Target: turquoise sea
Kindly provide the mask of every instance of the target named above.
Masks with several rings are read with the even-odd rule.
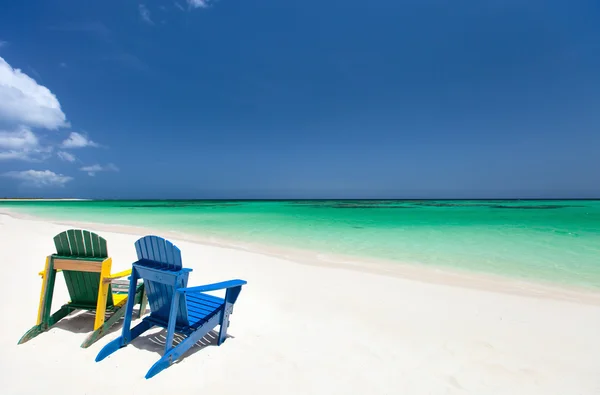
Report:
[[[600,200],[541,201],[495,200],[404,201],[400,200],[304,200],[300,201],[28,201],[0,201],[0,207],[49,219],[141,226],[164,231],[175,231],[227,240],[289,247],[352,257],[384,259],[390,263],[401,262],[495,274],[522,279],[596,288],[600,288]]]

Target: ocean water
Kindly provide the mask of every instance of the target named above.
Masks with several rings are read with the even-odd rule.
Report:
[[[457,269],[500,275],[532,281],[600,288],[600,201],[584,200],[554,201],[450,201],[352,200],[306,201],[68,201],[0,202],[0,208],[6,207],[14,211],[51,219],[140,226],[167,231],[175,231],[238,242],[259,243],[354,257],[383,259],[392,264],[397,262]]]

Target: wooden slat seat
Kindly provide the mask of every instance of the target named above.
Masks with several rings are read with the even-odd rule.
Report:
[[[225,304],[225,299],[202,293],[198,293],[196,294],[186,294],[186,301],[188,313],[188,321],[191,328],[196,329],[206,322],[214,315],[222,309]]]

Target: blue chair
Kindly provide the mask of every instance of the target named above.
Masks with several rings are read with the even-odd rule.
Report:
[[[135,243],[138,260],[132,266],[129,288],[130,295],[134,295],[136,283],[143,278],[151,313],[133,328],[130,328],[133,314],[134,298],[128,299],[121,336],[105,345],[96,357],[97,363],[124,346],[155,325],[166,328],[167,332],[164,355],[150,368],[145,377],[149,379],[172,364],[197,342],[219,324],[218,346],[222,344],[226,339],[230,316],[241,289],[248,282],[241,280],[235,280],[187,288],[190,269],[183,268],[180,250],[169,241],[156,236],[145,236]],[[225,298],[215,297],[204,292],[226,289]],[[187,337],[176,346],[172,345],[175,331]]]

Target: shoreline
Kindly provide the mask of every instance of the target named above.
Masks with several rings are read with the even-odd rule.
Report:
[[[129,225],[51,219],[13,211],[7,208],[0,208],[0,215],[5,215],[20,220],[44,222],[48,223],[130,235],[141,235],[154,234],[174,240],[184,241],[206,246],[235,250],[282,259],[291,262],[304,265],[354,271],[404,279],[424,283],[463,288],[514,295],[596,305],[600,306],[600,290],[588,287],[560,284],[543,281],[531,281],[511,277],[451,268],[436,267],[411,263],[385,260],[377,258],[364,258],[345,256],[323,252],[297,249],[272,245],[229,240],[172,230],[167,230]]]

